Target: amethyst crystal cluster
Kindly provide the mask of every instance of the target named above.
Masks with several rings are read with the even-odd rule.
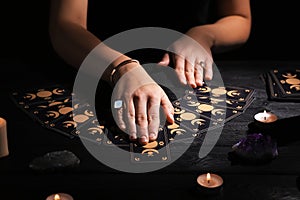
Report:
[[[256,164],[269,162],[278,156],[277,146],[276,141],[275,141],[268,135],[264,135],[260,133],[251,133],[253,134],[248,134],[246,137],[241,139],[232,147],[233,151],[229,153],[229,160],[238,162],[237,161]]]

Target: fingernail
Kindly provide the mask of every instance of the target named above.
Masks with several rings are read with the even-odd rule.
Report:
[[[156,134],[154,133],[150,133],[149,136],[150,139],[152,140],[156,139]]]
[[[142,136],[140,139],[141,142],[146,143],[148,142],[148,138],[146,136]]]
[[[136,140],[137,139],[136,136],[130,135],[129,138],[131,140]]]

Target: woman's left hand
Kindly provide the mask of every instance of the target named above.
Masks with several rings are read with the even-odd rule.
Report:
[[[174,68],[180,82],[185,85],[187,84],[194,88],[198,86],[202,86],[205,80],[211,80],[213,76],[213,71],[212,69],[213,61],[210,48],[210,42],[205,40],[200,37],[197,38],[197,41],[188,35],[184,35],[179,39],[174,42],[167,50],[171,53],[166,53],[163,57],[159,64],[165,66],[170,65],[171,61],[174,63]]]

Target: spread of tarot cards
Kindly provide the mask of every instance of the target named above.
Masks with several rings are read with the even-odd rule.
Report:
[[[267,90],[270,100],[286,101],[290,101],[299,102],[300,100],[300,69],[299,67],[281,68],[278,67],[273,69],[269,71],[265,74]]]
[[[20,108],[34,120],[44,127],[72,138],[77,138],[79,135],[81,139],[106,147],[115,146],[128,150],[130,154],[130,160],[134,163],[169,162],[172,154],[168,144],[173,143],[178,143],[195,138],[204,133],[209,129],[221,127],[228,121],[242,114],[254,100],[253,93],[253,89],[228,86],[224,87],[206,85],[193,89],[187,89],[183,96],[172,100],[175,122],[172,124],[165,123],[160,125],[157,140],[150,142],[146,145],[142,145],[137,142],[132,142],[128,139],[128,135],[120,130],[112,123],[107,123],[104,119],[114,119],[105,117],[99,121],[99,114],[96,114],[89,103],[83,103],[75,98],[72,91],[61,85],[48,86],[50,87],[33,88],[25,90],[16,90],[12,92],[11,96],[16,105]]]

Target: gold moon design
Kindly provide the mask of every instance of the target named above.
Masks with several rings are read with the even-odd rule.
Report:
[[[93,112],[88,110],[85,110],[84,113],[86,115],[92,117],[94,116]]]
[[[36,98],[36,95],[31,93],[26,93],[26,96],[23,97],[26,99],[32,100]]]
[[[73,106],[74,108],[75,109],[79,108],[79,104],[76,104]]]
[[[52,92],[57,95],[63,95],[64,91],[64,89],[61,89],[57,88],[52,91]]]
[[[175,123],[172,124],[167,126],[169,128],[167,129],[172,129],[180,127],[179,126],[179,125]]]
[[[51,117],[55,118],[59,117],[60,113],[59,115],[59,112],[55,111],[48,111],[47,114],[48,112],[47,117]]]
[[[192,123],[190,124],[195,125],[196,122],[198,125],[202,123],[202,122],[206,122],[206,120],[202,119],[195,119],[190,122]]]
[[[290,84],[291,85],[299,85],[300,84],[300,80],[296,78],[288,78],[287,80],[286,78],[286,83]]]
[[[235,96],[239,96],[238,90],[232,90],[227,92],[228,96],[235,97]]]
[[[201,99],[208,99],[210,97],[204,96],[199,96],[196,98]]]
[[[216,95],[220,96],[218,95],[222,95],[226,94],[227,90],[223,87],[219,87],[221,88],[216,88],[212,89],[211,93],[212,91],[212,94]]]
[[[90,118],[88,116],[81,114],[77,115],[76,114],[73,118],[74,121],[80,123],[82,123],[88,120]]]
[[[153,153],[154,152],[158,154],[159,154],[159,151],[155,149],[146,149],[142,151],[142,154],[149,153],[150,152],[152,154],[148,154],[150,155],[154,154]]]
[[[290,89],[295,88],[296,88],[297,91],[300,90],[300,85],[292,85],[291,84]]]
[[[211,91],[211,88],[210,88],[206,86],[204,87],[200,87],[198,90],[202,93],[207,93]]]
[[[216,116],[218,113],[218,115],[222,115],[225,114],[225,110],[223,109],[214,109],[213,111],[212,109],[212,114]]]
[[[181,114],[185,112],[185,110],[181,110],[177,108],[174,109],[174,114]]]
[[[212,96],[211,101],[218,103],[221,102],[225,101],[223,99],[213,98]]]
[[[48,91],[39,91],[37,94],[37,96],[42,98],[49,97],[52,95],[52,92]]]
[[[297,75],[296,74],[292,75],[291,73],[287,73],[285,76],[285,74],[281,75],[285,78],[287,78],[291,79],[296,77]]]
[[[73,126],[75,129],[77,127],[77,123],[73,121],[66,121],[62,123],[66,126],[64,127],[68,127]]]
[[[53,106],[58,105],[63,103],[61,102],[55,101],[57,102],[53,102],[49,104],[49,106]]]
[[[180,115],[180,118],[184,120],[192,120],[196,118],[197,116],[195,114],[191,113],[186,112],[188,113],[184,113]]]
[[[60,108],[59,111],[61,114],[66,114],[72,111],[74,109],[71,107],[62,107],[64,108]]]
[[[202,104],[198,106],[198,109],[205,112],[208,112],[214,109],[214,106],[206,104]]]
[[[199,106],[201,104],[198,102],[192,101],[188,101],[190,102],[186,104],[189,106]]]
[[[233,104],[232,101],[228,100],[226,100],[226,103],[232,105]]]
[[[178,130],[181,134],[182,132],[186,133],[186,130],[182,129],[178,128],[180,129],[174,129],[169,132],[172,134],[174,134],[174,132],[178,132]]]
[[[103,130],[101,128],[97,127],[92,127],[87,130],[93,134],[97,133],[98,132],[100,134],[104,133],[103,132]]]
[[[157,141],[153,141],[151,142],[150,142],[145,145],[142,146],[147,149],[152,149],[157,147],[158,146],[158,142]]]

